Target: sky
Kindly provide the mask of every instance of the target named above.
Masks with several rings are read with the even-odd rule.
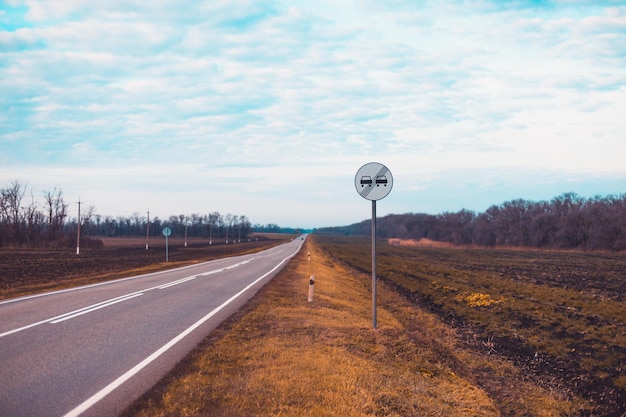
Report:
[[[365,163],[383,163],[393,175],[392,191],[376,203],[377,215],[454,212],[465,209],[481,212],[495,204],[519,198],[534,201],[549,200],[567,191],[586,197],[626,193],[626,1],[537,0],[431,1],[376,0],[204,1],[174,0],[0,0],[0,189],[16,181],[27,185],[35,200],[43,201],[43,192],[59,188],[75,217],[78,199],[101,215],[122,216],[148,212],[165,220],[171,215],[216,212],[247,216],[252,223],[308,228],[347,225],[371,218],[371,203],[356,192],[355,175]]]

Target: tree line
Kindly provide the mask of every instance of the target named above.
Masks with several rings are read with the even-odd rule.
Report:
[[[626,251],[626,194],[585,198],[570,192],[556,197],[549,201],[530,201],[522,199],[513,200],[489,207],[485,212],[479,213],[464,209],[457,212],[447,212],[436,215],[414,213],[398,215],[389,215],[377,220],[377,236],[383,238],[419,239],[423,238],[460,245],[467,244],[486,246],[509,246],[566,249]],[[318,229],[316,233],[336,233],[348,235],[371,235],[371,221],[367,220],[348,226]]]
[[[76,244],[77,230],[79,223],[82,236],[94,237],[103,236],[112,237],[135,236],[160,236],[162,229],[166,226],[170,228],[174,236],[200,237],[210,239],[223,239],[232,241],[246,239],[254,232],[265,233],[285,232],[277,224],[253,225],[245,215],[222,214],[215,212],[204,214],[196,213],[188,215],[172,215],[168,219],[150,218],[147,211],[145,216],[136,213],[129,217],[113,217],[98,214],[94,206],[81,207],[80,217],[71,218],[68,214],[69,205],[66,201],[61,190],[56,188],[42,192],[42,199],[38,200],[28,186],[14,180],[10,185],[0,189],[0,246],[23,247],[57,247],[72,246]]]

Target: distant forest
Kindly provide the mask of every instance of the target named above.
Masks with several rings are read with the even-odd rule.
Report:
[[[43,201],[38,201],[31,189],[15,180],[8,187],[0,188],[0,247],[67,247],[76,245],[78,222],[80,220],[81,234],[87,243],[91,238],[105,236],[109,237],[136,236],[161,236],[162,229],[166,226],[172,230],[173,236],[199,237],[216,240],[221,239],[239,240],[246,239],[253,233],[297,232],[293,229],[284,229],[275,224],[253,225],[245,215],[222,214],[215,212],[205,214],[175,215],[163,220],[157,217],[148,219],[148,212],[144,215],[134,214],[130,217],[114,217],[97,214],[94,206],[81,206],[80,219],[68,217],[69,203],[65,201],[62,191],[57,189],[42,192]]]
[[[465,210],[434,215],[417,213],[393,214],[377,219],[377,236],[382,238],[419,239],[423,238],[460,245],[469,244],[485,246],[513,246],[542,248],[626,251],[626,195],[584,198],[574,193],[565,193],[548,201],[535,202],[519,199],[492,206],[482,213]],[[41,192],[42,200],[38,201],[29,187],[14,180],[9,186],[0,189],[0,246],[21,247],[68,247],[76,244],[78,219],[68,217],[69,203],[65,201],[61,190],[55,189]],[[171,227],[174,236],[186,236],[213,239],[247,239],[250,234],[276,232],[297,233],[298,229],[282,228],[275,224],[253,225],[245,215],[221,214],[217,212],[172,215],[167,220],[136,213],[129,217],[104,216],[97,213],[95,207],[82,205],[80,218],[81,237],[145,236],[148,231],[150,236],[160,236],[163,226]],[[316,233],[351,235],[371,235],[371,219],[353,225],[318,229]]]
[[[574,193],[565,193],[548,201],[535,202],[519,199],[492,206],[482,213],[465,210],[434,215],[426,214],[412,214],[390,215],[377,219],[377,237],[386,238],[419,239],[423,238],[460,245],[469,244],[485,246],[505,246],[592,250],[606,250],[617,251],[626,250],[626,195],[584,198]],[[317,233],[352,235],[371,235],[371,219],[348,226],[318,229]]]

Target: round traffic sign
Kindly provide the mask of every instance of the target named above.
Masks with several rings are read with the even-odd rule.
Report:
[[[166,237],[170,236],[171,234],[171,229],[169,227],[165,227],[162,231],[162,234]]]
[[[370,200],[380,200],[387,196],[393,187],[393,177],[390,171],[387,167],[379,163],[374,162],[363,165],[357,172],[355,179],[355,187],[358,193],[364,198]]]

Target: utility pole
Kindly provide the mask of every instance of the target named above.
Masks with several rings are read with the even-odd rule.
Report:
[[[79,196],[78,207],[77,227],[77,243],[76,254],[79,255],[80,253],[80,238],[81,218],[80,209],[81,203],[80,198]]]
[[[146,232],[146,250],[148,250],[149,246],[149,225],[150,221],[149,216],[150,213],[148,209],[147,213],[147,217]]]

